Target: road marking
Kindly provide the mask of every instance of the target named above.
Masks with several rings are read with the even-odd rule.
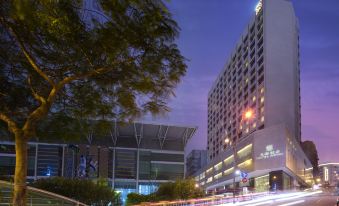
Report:
[[[278,205],[279,206],[288,206],[297,204],[305,202],[305,200],[300,200],[298,201],[297,201],[289,203]]]

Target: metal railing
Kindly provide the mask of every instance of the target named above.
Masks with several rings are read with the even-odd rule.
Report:
[[[27,206],[45,206],[49,205],[52,206],[52,205],[59,206],[88,206],[85,204],[70,198],[50,192],[32,187],[27,186],[27,196],[26,198]],[[0,180],[0,206],[7,206],[12,205],[13,195],[13,190],[14,188],[13,183],[8,182]]]

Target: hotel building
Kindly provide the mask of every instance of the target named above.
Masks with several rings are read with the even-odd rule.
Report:
[[[312,166],[301,148],[300,82],[299,35],[298,21],[294,12],[293,6],[290,0],[260,0],[250,21],[224,67],[214,83],[208,95],[208,135],[207,146],[209,163],[205,168],[196,173],[196,179],[208,192],[221,193],[231,188],[236,168],[247,174],[246,178],[243,183],[240,176],[236,176],[237,187],[249,187],[257,190],[280,189],[287,189],[299,186],[307,186],[305,169]],[[243,122],[243,113],[248,110],[253,111],[255,117]],[[236,142],[236,159],[233,150],[234,142]],[[226,143],[227,138],[233,145]]]

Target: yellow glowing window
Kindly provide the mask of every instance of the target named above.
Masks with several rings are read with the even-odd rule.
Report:
[[[252,101],[255,102],[256,100],[256,96],[253,96]]]
[[[255,122],[252,126],[253,128],[257,128],[255,127],[257,126]]]
[[[228,174],[232,173],[232,172],[234,168],[234,167],[231,168],[224,171],[224,175],[228,175]]]
[[[249,128],[246,128],[246,131],[244,132],[249,133]]]
[[[239,164],[238,163],[238,167],[241,167],[239,168],[250,166],[252,163],[252,159],[249,159],[245,161]]]
[[[231,156],[227,158],[224,160],[224,164],[227,165],[233,162],[233,155],[231,155]]]
[[[222,175],[222,173],[218,173],[218,174],[214,176],[214,179],[219,179]]]
[[[251,150],[252,146],[252,144],[250,144],[246,146],[241,149],[237,152],[238,156],[240,153],[246,152]]]
[[[260,107],[262,108],[260,110],[262,114],[264,111],[264,107]]]
[[[206,169],[206,173],[208,173],[212,172],[213,167],[209,168],[207,171]]]
[[[216,170],[220,170],[222,167],[222,162],[219,163],[214,166],[215,171]]]
[[[264,116],[261,117],[261,122],[264,122],[265,118],[264,120]]]
[[[213,179],[212,177],[209,177],[206,182],[207,183],[211,182]]]
[[[248,83],[249,79],[247,78],[246,77],[245,83]]]
[[[260,93],[263,94],[264,92],[264,88],[261,88]]]

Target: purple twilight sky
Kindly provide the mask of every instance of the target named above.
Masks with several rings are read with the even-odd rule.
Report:
[[[250,19],[258,0],[171,0],[168,4],[169,8],[180,27],[181,31],[178,43],[183,55],[188,59],[188,72],[176,90],[176,97],[169,104],[172,110],[166,117],[155,119],[145,118],[151,121],[156,122],[180,125],[198,126],[198,130],[194,137],[190,140],[186,152],[189,152],[192,148],[205,149],[207,140],[207,94],[217,76],[223,67],[229,55],[232,51]],[[294,0],[293,2],[296,14],[299,19],[300,27],[301,67],[302,130],[302,139],[315,141],[318,149],[320,162],[329,161],[339,161],[339,0]]]

